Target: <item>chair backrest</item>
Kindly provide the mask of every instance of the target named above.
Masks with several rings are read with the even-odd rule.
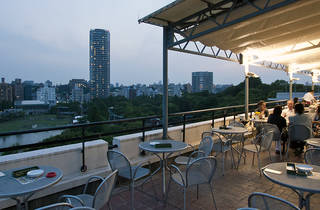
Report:
[[[290,125],[288,129],[289,140],[292,141],[303,141],[311,137],[310,130],[304,125]]]
[[[209,156],[211,153],[213,146],[213,140],[211,136],[206,136],[201,140],[198,150],[199,150],[205,153],[205,156]]]
[[[212,150],[215,152],[222,152],[223,150],[223,142],[221,138],[220,134],[219,134],[215,132],[211,132],[210,134],[212,137],[213,142],[213,146]]]
[[[74,207],[69,203],[64,202],[62,203],[57,203],[45,206],[35,209],[36,210],[68,210]]]
[[[216,159],[212,156],[207,156],[209,157],[202,157],[197,159],[187,166],[186,173],[186,185],[188,186],[196,184],[210,183],[212,179],[215,172],[217,163]]]
[[[279,141],[281,136],[280,131],[277,125],[269,123],[265,123],[261,125],[261,128],[263,132],[273,131],[273,140],[275,141]]]
[[[267,132],[262,134],[260,145],[262,150],[269,150],[272,144],[273,136],[274,132],[271,130],[267,131]]]
[[[306,163],[308,164],[320,166],[320,148],[313,148],[309,149],[305,152],[304,157]]]
[[[96,192],[94,193],[93,206],[94,208],[99,209],[103,208],[109,201],[111,197],[116,181],[118,170],[115,170],[104,179],[97,188]]]
[[[112,171],[117,170],[118,170],[118,176],[123,177],[121,176],[128,177],[125,175],[129,174],[131,178],[132,176],[132,174],[131,165],[129,161],[124,154],[123,154],[119,151],[112,150],[108,150],[107,155],[109,164],[112,170]]]
[[[276,209],[287,210],[301,210],[293,204],[285,200],[278,197],[274,196],[264,193],[254,192],[249,197],[248,202],[248,206],[254,208],[256,208],[260,210],[272,210]]]

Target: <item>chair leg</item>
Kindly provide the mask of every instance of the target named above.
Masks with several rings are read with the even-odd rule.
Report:
[[[252,162],[252,166],[254,166],[255,153],[253,152]]]
[[[130,188],[131,188],[130,192],[131,196],[130,194],[131,200],[131,209],[133,210],[134,208],[134,180],[132,180],[132,182],[130,184]]]
[[[268,150],[269,154],[269,158],[271,162],[272,162],[270,149]]]
[[[261,172],[260,159],[260,155],[258,151],[257,155],[258,163],[258,167],[260,176],[261,176]]]
[[[110,202],[110,200],[107,204],[109,210],[112,210],[112,207]]]
[[[286,156],[286,161],[288,161],[288,155],[290,144],[290,140],[288,138],[287,142],[288,141],[287,145]]]
[[[197,183],[197,201],[199,197],[199,195],[198,197],[199,191],[199,185]]]
[[[183,190],[184,198],[184,210],[186,210],[186,189],[184,186]]]
[[[224,177],[224,164],[225,152],[223,152],[222,155],[222,174]]]
[[[167,204],[168,196],[170,190],[171,182],[171,178],[170,176],[167,189],[165,199],[165,206]]]
[[[215,208],[217,210],[217,208],[214,196],[213,191],[213,190],[210,182],[209,185],[212,197]]]

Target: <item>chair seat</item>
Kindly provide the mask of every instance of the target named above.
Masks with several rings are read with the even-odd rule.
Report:
[[[137,180],[143,177],[148,175],[150,172],[150,170],[149,169],[143,168],[142,167],[138,169],[136,174],[134,178],[134,180]],[[121,169],[119,172],[119,176],[120,176],[127,179],[131,179],[130,174],[129,167],[125,168],[127,169]],[[137,166],[132,166],[131,168],[132,172],[131,170],[132,177],[134,174],[135,169],[136,171]]]
[[[183,165],[187,165],[189,158],[190,157],[184,156],[178,156],[175,160],[176,163],[179,164]],[[191,162],[195,159],[193,158],[191,158],[190,161]]]
[[[243,149],[251,152],[257,153],[260,148],[260,147],[258,144],[257,147],[253,144],[248,144],[250,145],[244,145]]]
[[[189,186],[195,184],[209,183],[206,177],[199,171],[191,171],[193,172],[189,172],[188,180],[188,184]],[[182,180],[179,173],[175,173],[172,175],[172,179],[178,184],[182,186],[186,186],[182,183],[186,181],[186,171],[182,171]]]
[[[87,194],[81,194],[79,195],[75,195],[78,197],[84,202],[85,206],[87,206],[92,207],[93,203],[93,200],[94,196]],[[72,206],[76,207],[80,207],[82,206],[81,203],[74,199],[70,199],[71,203]]]

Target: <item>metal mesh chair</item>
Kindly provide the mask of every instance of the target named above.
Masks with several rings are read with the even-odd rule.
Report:
[[[201,184],[207,184],[209,185],[215,209],[217,209],[216,204],[214,197],[213,190],[211,184],[212,179],[214,175],[216,168],[217,162],[215,158],[211,156],[207,156],[209,157],[203,157],[196,159],[192,162],[188,164],[185,170],[181,171],[177,166],[173,165],[170,166],[170,179],[168,184],[168,188],[166,196],[166,200],[167,200],[171,185],[171,180],[182,187],[183,187],[184,199],[184,210],[186,209],[186,191],[188,187],[195,185],[197,185],[197,198],[198,200],[199,186]]]
[[[309,129],[304,125],[290,125],[288,129],[288,142],[286,154],[286,159],[288,159],[288,153],[290,145],[293,141],[304,142],[304,140],[305,140],[311,137],[311,134]]]
[[[277,209],[286,210],[301,210],[293,204],[285,200],[278,197],[267,194],[266,193],[254,192],[249,196],[248,203],[249,207],[258,208],[256,209],[263,210],[273,210]]]
[[[265,133],[261,132],[263,133],[258,134],[252,144],[244,145],[243,149],[245,153],[245,160],[246,158],[246,151],[253,152],[252,165],[254,165],[254,159],[256,153],[257,155],[259,172],[261,176],[261,171],[260,156],[260,152],[264,151],[268,151],[269,153],[269,158],[271,162],[271,156],[270,151],[273,138],[273,131],[268,131]]]
[[[74,196],[72,195],[64,195],[60,197],[60,200],[66,200],[74,206],[77,207],[90,207],[98,209],[100,209],[108,205],[109,209],[111,209],[110,202],[109,203],[112,193],[115,184],[118,171],[116,170],[109,175],[104,179],[101,177],[97,176],[93,176],[89,178],[86,184],[82,194]],[[101,182],[93,195],[87,194],[88,184],[95,180],[100,180]]]
[[[232,140],[226,138],[219,134],[215,132],[205,132],[201,135],[204,137],[207,136],[211,136],[213,141],[213,145],[212,152],[213,150],[216,154],[214,155],[217,156],[220,154],[222,154],[222,175],[224,175],[225,161],[226,156],[228,151],[230,151],[231,156],[232,166],[234,165],[234,158],[232,148]]]
[[[213,147],[213,141],[211,136],[206,136],[203,138],[202,139],[198,148],[198,151],[202,151],[200,152],[195,151],[193,152],[188,156],[177,156],[179,157],[175,158],[175,162],[178,164],[185,165],[190,161],[192,161],[194,160],[193,156],[196,155],[195,159],[196,158],[208,156],[210,155]]]
[[[281,133],[277,125],[268,123],[264,123],[261,128],[262,128],[262,132],[274,131],[273,132],[273,141],[277,142],[275,143],[280,143],[280,150],[279,149],[280,153],[280,158],[282,161],[282,154],[281,145],[280,140],[281,142]]]
[[[125,155],[118,151],[113,150],[109,150],[107,153],[108,161],[110,166],[112,170],[117,170],[119,171],[118,176],[126,179],[129,180],[129,189],[131,193],[131,208],[134,209],[134,197],[135,181],[136,181],[144,177],[145,177],[151,173],[151,164],[152,163],[148,162],[149,166],[149,169],[141,167],[146,163],[140,163],[140,164],[136,166],[132,166],[129,161]],[[150,178],[152,183],[152,176],[150,176],[146,178],[146,180],[142,183],[144,183]],[[153,187],[153,182],[152,185]]]
[[[69,203],[63,202],[60,203],[57,203],[45,206],[35,209],[36,210],[68,210],[74,207]]]
[[[320,148],[311,148],[307,150],[304,155],[305,162],[308,164],[320,166]]]

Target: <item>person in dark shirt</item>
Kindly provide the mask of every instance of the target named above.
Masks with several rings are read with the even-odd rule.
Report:
[[[258,106],[256,110],[255,111],[255,112],[259,112],[260,114],[259,113],[259,118],[261,119],[265,117],[268,117],[269,115],[268,109],[266,107],[266,103],[262,100],[258,102],[257,106]]]
[[[281,134],[287,126],[286,120],[285,118],[281,116],[282,111],[282,107],[278,105],[274,107],[273,114],[271,114],[268,118],[268,123],[278,125],[276,126],[280,129],[279,130]],[[276,154],[280,154],[281,145],[280,141],[276,143]],[[284,141],[287,139],[280,139]]]

